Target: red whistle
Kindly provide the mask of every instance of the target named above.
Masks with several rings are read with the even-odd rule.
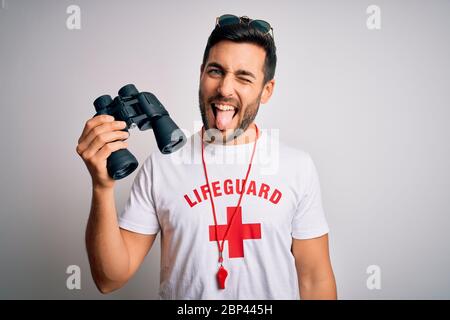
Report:
[[[228,275],[228,273],[224,267],[222,266],[221,265],[218,271],[217,276],[218,284],[220,289],[225,289],[225,281]]]

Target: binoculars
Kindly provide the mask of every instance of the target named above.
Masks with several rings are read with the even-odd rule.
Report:
[[[159,150],[164,154],[169,154],[181,148],[185,144],[187,140],[184,134],[170,117],[168,112],[157,98],[152,93],[146,92],[139,92],[133,84],[129,84],[122,87],[118,92],[118,96],[113,99],[110,95],[102,95],[93,102],[96,112],[95,116],[105,114],[113,116],[118,121],[124,121],[127,125],[123,131],[137,127],[142,131],[152,128],[156,139]],[[107,160],[107,166],[108,174],[115,180],[121,179],[132,173],[138,166],[138,162],[131,152],[126,149],[122,149],[112,153]]]

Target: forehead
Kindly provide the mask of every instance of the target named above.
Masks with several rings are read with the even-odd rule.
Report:
[[[210,51],[206,66],[211,62],[219,63],[225,68],[231,71],[241,69],[251,71],[256,75],[262,76],[263,74],[266,51],[260,46],[250,43],[238,43],[230,41],[221,41],[212,47]]]

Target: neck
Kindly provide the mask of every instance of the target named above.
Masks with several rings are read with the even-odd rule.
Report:
[[[254,142],[257,138],[257,127],[256,125],[253,121],[244,132],[236,138],[232,140],[228,141],[226,141],[226,137],[224,133],[223,140],[221,141],[217,139],[216,140],[218,141],[210,141],[207,135],[205,135],[205,130],[203,126],[202,129],[202,134],[204,135],[204,139],[205,143],[221,144],[226,145],[235,145],[246,144]]]

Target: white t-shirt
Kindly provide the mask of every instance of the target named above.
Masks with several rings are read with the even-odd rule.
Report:
[[[193,134],[183,148],[169,155],[164,155],[158,151],[153,152],[144,163],[135,179],[128,202],[119,217],[120,228],[144,234],[155,234],[161,231],[161,264],[159,296],[163,299],[299,299],[299,292],[295,261],[291,251],[292,239],[308,239],[321,236],[329,232],[323,209],[318,175],[314,163],[307,152],[289,147],[279,142],[278,134],[260,129],[261,133],[241,204],[237,211],[225,242],[223,251],[224,265],[228,273],[224,289],[219,289],[216,276],[218,269],[218,251],[213,214],[201,158],[201,131]],[[253,143],[235,145],[205,144],[205,159],[216,211],[219,240],[223,239],[224,231],[237,204],[253,148]]]

